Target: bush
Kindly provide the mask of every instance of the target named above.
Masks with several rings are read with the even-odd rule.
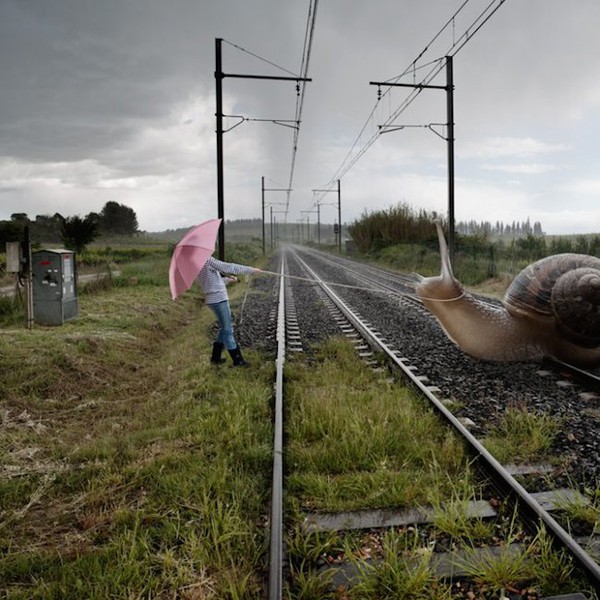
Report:
[[[389,246],[402,242],[422,242],[426,240],[437,239],[433,222],[436,213],[429,213],[423,210],[416,212],[406,204],[398,204],[397,206],[384,210],[363,213],[362,217],[347,227],[348,233],[355,242],[359,251],[363,253],[369,253],[381,250]]]

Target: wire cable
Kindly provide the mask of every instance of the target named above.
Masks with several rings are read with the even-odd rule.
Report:
[[[417,66],[417,63],[448,28],[452,26],[453,41],[449,49],[444,53],[444,57],[456,55],[496,12],[506,0],[491,0],[489,3],[466,29],[457,40],[454,32],[455,19],[471,0],[465,0],[449,19],[438,31],[431,40],[401,74],[386,80],[386,82],[396,83],[403,77],[412,72],[415,78],[417,69],[432,67],[417,85],[429,85],[444,67],[444,58],[438,58],[424,65]],[[378,99],[353,143],[337,170],[327,183],[319,187],[325,190],[315,201],[319,201],[327,191],[331,191],[339,180],[350,170],[375,142],[381,134],[382,127],[378,128],[363,142],[363,136],[369,125],[373,126],[373,120],[381,99],[391,92],[391,86],[378,95]],[[388,126],[414,102],[421,92],[421,88],[416,87],[414,90],[410,91],[401,103],[390,114],[383,124],[383,127]]]
[[[285,221],[287,221],[287,215],[289,210],[290,196],[292,190],[300,129],[307,81],[300,81],[307,78],[316,23],[316,19],[318,0],[310,0],[301,61],[300,74],[298,75],[257,54],[247,50],[238,45],[227,40],[223,40],[229,45],[295,77],[298,77],[297,86],[297,93],[294,122],[295,124],[293,137],[291,163],[287,191],[285,211]],[[256,119],[247,119],[242,117],[243,120],[258,120]]]
[[[287,189],[285,221],[287,219],[287,212],[289,211],[290,197],[293,186],[293,182],[298,145],[299,136],[307,81],[299,81],[298,96],[297,94],[295,117],[297,127],[294,131],[292,149],[291,165]],[[306,79],[307,77],[314,34],[315,29],[318,0],[311,0],[309,6],[301,67],[301,77]]]
[[[257,54],[247,50],[238,45],[227,40],[223,39],[224,42],[237,49],[272,66],[285,72],[294,77],[298,76],[297,74],[284,68],[269,60],[264,58]]]
[[[470,33],[468,29],[458,41],[462,40],[462,42],[459,46],[457,41],[454,46],[458,45],[458,47],[452,52],[452,56],[456,55],[462,48],[485,24],[495,13],[506,0],[500,0],[497,6],[492,10],[491,7],[495,4],[497,0],[492,0],[486,9],[482,12],[478,18],[472,25],[473,27],[479,19],[482,22]],[[490,14],[486,16],[484,14],[489,10],[491,10]]]

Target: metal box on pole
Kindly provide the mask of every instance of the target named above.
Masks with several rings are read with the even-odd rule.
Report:
[[[33,305],[35,323],[43,325],[60,325],[67,321],[76,317],[78,313],[78,303],[76,285],[76,270],[75,253],[69,250],[57,249],[48,249],[32,253]]]

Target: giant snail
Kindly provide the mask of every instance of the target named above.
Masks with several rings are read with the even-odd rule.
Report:
[[[576,365],[600,365],[600,259],[589,255],[573,254],[558,254],[537,261],[526,267],[514,280],[506,292],[502,307],[481,301],[466,291],[454,277],[444,236],[440,222],[436,219],[441,258],[441,276],[422,278],[416,287],[416,292],[424,304],[437,319],[448,337],[466,353],[477,359],[492,361],[535,361],[548,355]]]

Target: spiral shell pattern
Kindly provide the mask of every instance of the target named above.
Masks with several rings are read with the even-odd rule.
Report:
[[[558,332],[566,339],[581,346],[590,348],[600,346],[600,259],[589,255],[571,254],[559,254],[542,259],[526,267],[515,279],[507,291],[504,300],[505,305],[511,313],[530,314],[555,318]]]

